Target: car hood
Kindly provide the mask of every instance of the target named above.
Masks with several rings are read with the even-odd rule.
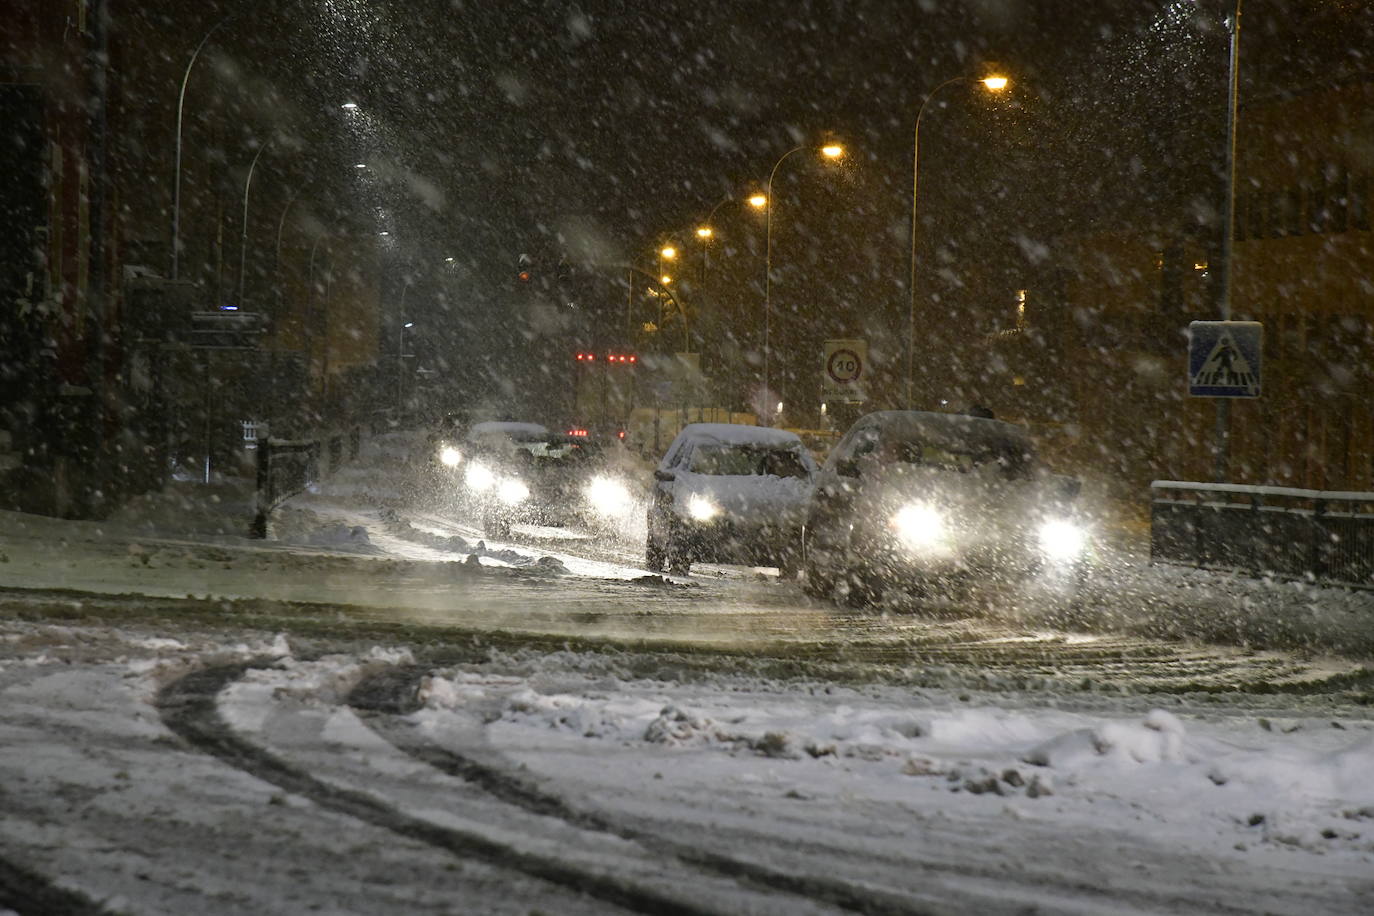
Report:
[[[738,524],[798,526],[802,523],[813,486],[810,480],[757,475],[741,476],[702,475],[689,472],[679,472],[673,490],[675,503],[685,508],[692,496],[697,495],[710,499],[720,510],[722,515]]]

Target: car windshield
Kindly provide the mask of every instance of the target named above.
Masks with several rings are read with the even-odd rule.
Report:
[[[715,476],[768,476],[805,479],[809,473],[803,460],[795,449],[749,445],[704,445],[698,447],[693,454],[690,470],[696,473]]]
[[[916,442],[902,441],[890,443],[880,453],[884,459],[902,464],[963,472],[969,472],[979,468],[996,468],[1001,475],[1009,479],[1021,479],[1029,476],[1031,461],[1030,454],[1009,445],[999,449],[987,449],[961,448]]]

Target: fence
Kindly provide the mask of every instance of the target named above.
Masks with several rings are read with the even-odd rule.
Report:
[[[305,440],[290,440],[271,438],[260,440],[256,452],[256,482],[255,513],[250,528],[250,538],[267,538],[270,514],[281,503],[322,479],[321,457],[328,456],[327,473],[333,473],[347,460],[357,459],[361,446],[361,428],[353,427],[346,433],[337,433],[324,437]]]
[[[1254,575],[1271,574],[1308,578],[1323,582],[1374,588],[1374,493],[1331,492],[1291,488],[1155,480],[1151,485],[1151,559],[1203,567],[1237,569]]]

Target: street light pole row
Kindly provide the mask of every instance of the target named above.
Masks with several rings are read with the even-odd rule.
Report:
[[[764,194],[752,194],[746,199],[753,208],[766,210],[764,275],[765,281],[763,353],[763,395],[765,404],[772,404],[771,373],[771,336],[772,238],[772,225],[775,200],[773,193],[773,183],[783,162],[796,153],[813,148],[807,145],[799,145],[782,154],[771,167]],[[694,232],[705,246],[714,236],[713,220],[720,207],[737,198],[728,195],[713,206],[705,223],[698,226]],[[844,154],[844,148],[837,144],[828,144],[819,148],[820,155],[827,159],[840,159]],[[660,259],[673,260],[678,252],[671,246],[666,246],[659,251]],[[704,250],[702,274],[704,280],[707,254]],[[775,411],[771,407],[768,411],[770,425],[774,417]],[[665,286],[670,278],[662,278]]]

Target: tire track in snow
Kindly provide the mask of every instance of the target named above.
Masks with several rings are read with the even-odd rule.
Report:
[[[293,765],[236,733],[220,714],[217,705],[218,694],[251,669],[275,667],[277,659],[260,659],[238,664],[200,669],[162,688],[155,703],[164,724],[194,747],[236,768],[323,807],[460,856],[468,856],[639,913],[672,916],[707,916],[715,911],[600,874],[584,870],[550,857],[525,851],[474,832],[446,827],[406,814],[365,793],[332,785]]]
[[[114,916],[114,912],[105,908],[90,898],[78,892],[58,887],[54,880],[9,861],[0,859],[0,913],[8,910],[27,916]]]
[[[832,879],[788,873],[679,842],[618,822],[601,814],[574,809],[562,798],[511,775],[513,766],[485,761],[415,737],[413,730],[397,719],[421,709],[418,697],[419,683],[429,672],[420,666],[405,666],[382,671],[358,683],[347,700],[363,722],[400,751],[445,773],[479,787],[506,802],[538,815],[556,817],[580,829],[610,834],[679,860],[683,864],[767,889],[822,902],[868,916],[921,916],[929,911],[889,893]]]
[[[479,787],[502,800],[542,816],[556,817],[580,829],[609,833],[690,866],[757,886],[873,916],[926,916],[933,913],[974,911],[989,914],[1023,914],[1040,911],[1021,896],[1027,888],[1056,895],[1066,910],[1081,911],[1085,902],[1111,909],[1120,904],[1116,889],[1084,880],[1025,874],[1017,876],[994,864],[890,861],[894,868],[916,868],[938,881],[951,877],[1008,884],[988,892],[976,887],[961,893],[944,885],[945,897],[926,906],[895,891],[813,875],[794,874],[720,854],[632,826],[606,814],[576,809],[559,796],[513,775],[517,768],[496,750],[483,754],[461,753],[415,737],[417,731],[399,718],[421,709],[417,690],[428,669],[407,665],[379,671],[356,684],[346,701],[362,722],[391,745],[418,760]],[[1154,912],[1225,914],[1241,916],[1252,911],[1220,898],[1198,901],[1163,888],[1135,889],[1126,909]],[[793,841],[818,859],[830,858],[834,850],[819,844]]]

